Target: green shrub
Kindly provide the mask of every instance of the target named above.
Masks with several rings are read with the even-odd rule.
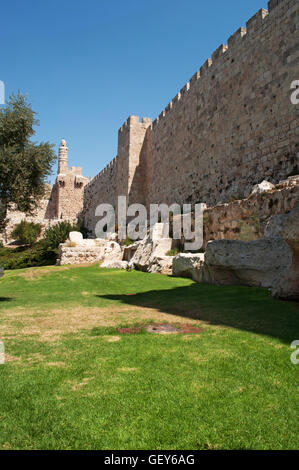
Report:
[[[4,269],[20,269],[24,268],[42,266],[55,265],[57,257],[57,250],[47,249],[44,245],[42,241],[36,243],[33,247],[26,247],[24,246],[13,249],[8,247],[0,248],[0,265],[4,267]]]
[[[169,249],[171,250],[167,251],[166,256],[175,256],[181,252],[182,251],[178,248],[173,248],[175,249]]]
[[[54,249],[58,248],[60,243],[64,243],[67,239],[71,231],[80,231],[80,227],[78,225],[74,225],[66,221],[62,221],[45,230],[43,241],[46,248]]]
[[[27,245],[32,246],[36,241],[41,232],[41,225],[32,222],[28,222],[24,220],[17,224],[12,232],[12,237],[19,242],[24,245]]]
[[[126,246],[129,246],[135,243],[135,241],[134,241],[129,237],[128,237],[124,240],[123,240],[122,244]]]

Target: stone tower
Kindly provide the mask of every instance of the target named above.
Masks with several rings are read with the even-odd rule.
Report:
[[[67,173],[68,167],[68,148],[65,140],[63,138],[61,141],[61,144],[59,148],[58,168],[58,174],[62,174]]]
[[[55,201],[55,217],[61,219],[76,220],[80,214],[83,207],[83,201],[84,187],[90,179],[82,176],[82,169],[79,167],[68,167],[68,148],[65,140],[63,138],[59,148],[58,159],[58,172],[55,184],[53,188],[53,201]]]

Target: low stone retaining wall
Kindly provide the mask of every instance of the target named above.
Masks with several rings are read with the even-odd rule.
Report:
[[[246,199],[233,201],[226,204],[220,204],[216,206],[208,208],[204,211],[204,239],[203,248],[205,249],[208,241],[224,239],[235,240],[250,241],[264,237],[264,232],[268,219],[272,216],[278,214],[284,214],[290,212],[294,206],[299,193],[299,176],[295,176],[287,179],[274,186],[273,189],[258,193],[253,193]]]

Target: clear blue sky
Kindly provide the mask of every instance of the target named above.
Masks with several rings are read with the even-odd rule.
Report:
[[[27,94],[40,121],[36,136],[36,141],[50,141],[58,149],[61,138],[66,138],[69,148],[69,163],[73,166],[82,166],[84,175],[93,177],[117,154],[117,131],[130,114],[155,118],[221,43],[226,43],[229,36],[233,33],[261,8],[268,8],[265,0],[212,0],[208,1],[196,0],[48,0],[13,0],[1,3],[1,25],[0,32],[1,48],[0,79],[6,83],[6,95],[19,90]]]

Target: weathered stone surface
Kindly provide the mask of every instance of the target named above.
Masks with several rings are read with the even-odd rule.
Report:
[[[182,277],[187,277],[199,282],[200,278],[200,271],[202,264],[204,260],[204,253],[180,253],[173,258],[172,274],[175,276]]]
[[[127,269],[128,265],[128,262],[126,261],[109,261],[108,259],[102,263],[101,264],[101,268],[120,269]]]
[[[64,138],[60,144],[57,180],[43,210],[43,220],[63,220],[81,217],[93,236],[98,218],[95,214],[96,207],[101,203],[109,203],[116,207],[118,194],[128,196],[128,203],[136,202],[146,204],[163,202],[168,204],[204,201],[213,208],[204,215],[212,219],[205,232],[205,241],[224,238],[237,239],[253,239],[262,237],[265,218],[275,213],[284,213],[291,209],[287,189],[276,196],[268,188],[295,172],[298,167],[298,124],[297,107],[292,105],[279,90],[290,90],[290,79],[297,64],[297,37],[294,33],[299,10],[298,0],[279,1],[271,0],[269,14],[262,9],[248,21],[247,28],[241,28],[229,38],[227,45],[217,49],[152,123],[150,118],[130,116],[119,130],[117,156],[97,175],[90,181],[82,176],[80,168],[68,167],[68,148]],[[256,194],[250,194],[254,185],[260,182],[263,177],[268,182],[259,186]],[[9,228],[2,238],[8,243],[10,235]],[[243,200],[242,204],[225,204],[236,199]],[[280,54],[281,44],[284,44],[284,52]],[[266,186],[266,192],[258,192]],[[279,85],[274,78],[279,76]]]
[[[155,257],[160,257],[165,256],[166,253],[170,250],[171,250],[174,243],[173,239],[169,238],[161,238],[157,240],[153,240],[153,247],[152,256]]]
[[[296,147],[298,140],[298,122],[297,109],[281,91],[290,89],[291,77],[296,66],[298,44],[295,32],[299,8],[298,0],[276,2],[269,14],[262,9],[249,20],[246,28],[241,28],[229,38],[227,46],[220,47],[212,55],[150,125],[147,118],[141,120],[136,116],[130,116],[119,130],[117,157],[86,187],[87,196],[83,211],[86,225],[92,229],[95,225],[95,207],[97,200],[114,204],[118,194],[127,195],[129,204],[137,201],[146,205],[156,203],[177,204],[204,202],[211,206],[227,203],[231,199],[244,199],[250,195],[253,185],[259,184],[262,178],[272,183],[277,183],[295,171],[298,166]],[[279,52],[280,44],[284,44],[284,53]],[[92,202],[92,195],[96,195],[96,201]],[[237,216],[231,222],[238,222]]]
[[[103,251],[101,247],[96,247],[95,245],[91,247],[83,246],[85,245],[71,247],[66,244],[59,245],[59,259],[57,264],[62,265],[89,263],[93,263],[101,260]]]
[[[228,285],[239,284],[253,286],[272,287],[275,281],[291,264],[291,256],[290,251],[286,243],[281,239],[263,239],[247,242],[227,240],[222,240],[212,241],[207,244],[205,255],[205,261],[200,272],[201,276],[201,281],[214,284],[223,285]]]
[[[151,239],[149,235],[139,242],[136,250],[133,256],[129,262],[129,268],[134,269],[142,270],[143,271],[147,271],[149,265],[149,261],[151,256],[153,247]]]
[[[131,245],[123,247],[123,259],[129,262],[133,257],[140,243],[140,241],[137,241]]]
[[[273,296],[285,299],[294,300],[299,300],[299,197],[294,208],[286,218],[284,222],[284,225],[281,231],[281,236],[287,244],[291,252],[291,263],[281,276],[275,282],[272,291]]]
[[[168,238],[169,236],[169,224],[163,223],[156,223],[151,229],[150,234],[151,238],[154,242],[160,240],[164,238]]]
[[[172,273],[172,269],[173,257],[171,256],[159,256],[161,257],[152,256],[150,260],[149,266],[147,270],[150,273],[157,273],[171,275]]]
[[[254,186],[252,191],[251,194],[260,194],[264,192],[273,190],[275,187],[273,184],[265,180],[260,183],[255,185]]]
[[[105,239],[109,241],[117,241],[118,236],[117,233],[107,233],[106,237]]]
[[[264,237],[267,238],[281,238],[282,236],[282,231],[286,222],[288,218],[288,214],[281,214],[279,215],[274,215],[270,217],[266,225],[264,232]]]
[[[147,235],[143,240],[139,242],[136,250],[133,256],[129,262],[129,267],[134,268],[138,270],[147,271],[151,268],[150,272],[154,272],[154,259],[163,259],[167,252],[172,248],[173,244],[173,240],[169,238],[159,238],[155,240],[152,240],[151,235]]]
[[[101,260],[104,263],[115,263],[122,260],[122,250],[119,244],[114,241],[108,241],[104,239],[81,239],[81,243],[70,241],[70,240],[63,244],[59,244],[59,259],[58,264],[62,265],[66,264],[70,264],[93,263]]]
[[[83,240],[83,236],[81,232],[75,231],[73,231],[69,233],[69,237],[68,237],[70,242],[76,243],[80,244]]]

